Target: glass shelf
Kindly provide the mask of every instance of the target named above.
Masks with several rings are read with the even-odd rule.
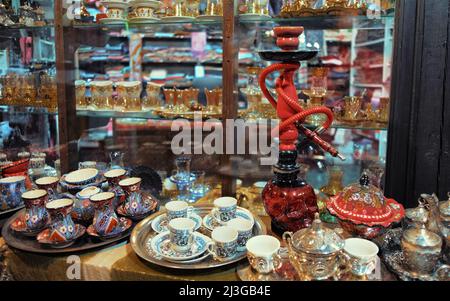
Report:
[[[159,120],[166,120],[170,121],[180,119],[182,118],[164,118],[154,114],[150,111],[132,112],[106,111],[82,110],[77,110],[77,116],[83,117],[102,118],[125,118],[136,119]],[[337,121],[336,120],[330,128],[337,129],[362,130],[376,130],[387,131],[387,125],[379,124],[366,124],[362,123],[353,125],[342,124]],[[247,124],[257,123],[257,120],[247,120]],[[276,119],[271,121],[274,125],[278,124],[278,120]]]
[[[18,115],[19,114],[26,114],[47,115],[58,115],[58,112],[48,111],[48,109],[44,107],[23,106],[19,105],[0,105],[0,113],[5,113]]]

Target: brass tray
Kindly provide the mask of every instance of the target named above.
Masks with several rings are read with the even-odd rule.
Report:
[[[225,261],[217,261],[212,258],[212,256],[209,256],[202,261],[197,263],[191,263],[187,264],[171,262],[158,258],[158,256],[151,251],[148,245],[149,241],[157,234],[151,227],[151,224],[154,219],[160,215],[165,213],[167,211],[163,210],[146,218],[136,225],[131,234],[130,243],[135,253],[140,257],[150,263],[167,268],[178,269],[195,270],[210,269],[228,265],[238,262],[245,258],[246,258],[246,251],[241,251],[235,256]],[[267,233],[267,229],[259,217],[254,216],[255,224],[253,230],[253,235],[263,235]],[[214,205],[204,205],[200,206],[195,206],[194,212],[201,216],[202,218],[206,215],[213,209]],[[210,237],[210,231],[206,229],[202,226],[198,231]]]
[[[26,237],[13,231],[10,227],[11,223],[23,212],[23,209],[12,216],[11,218],[7,220],[2,229],[2,235],[6,243],[11,247],[20,250],[28,252],[44,254],[54,254],[75,253],[99,248],[119,242],[125,239],[129,236],[131,231],[129,230],[116,237],[106,240],[102,240],[90,236],[86,233],[78,239],[69,247],[59,249],[57,248],[46,247],[38,242],[35,237]]]

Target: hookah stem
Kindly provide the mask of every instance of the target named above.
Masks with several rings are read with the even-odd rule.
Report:
[[[330,127],[334,117],[332,111],[326,107],[322,106],[304,110],[296,100],[285,94],[281,86],[281,79],[277,78],[277,92],[293,110],[298,112],[294,115],[285,120],[278,126],[278,130],[281,132],[287,127],[294,123],[298,123],[301,124],[307,116],[321,113],[327,115],[327,121],[313,132],[302,125],[299,128],[307,138],[334,157],[338,157],[342,160],[346,159],[333,146],[322,139],[319,135]],[[263,94],[269,101],[276,110],[277,107],[277,102],[269,92],[266,85],[266,78],[270,73],[281,70],[297,70],[301,66],[297,63],[280,63],[269,66],[268,68],[264,69],[260,76],[259,81]],[[277,127],[273,130],[276,131]]]

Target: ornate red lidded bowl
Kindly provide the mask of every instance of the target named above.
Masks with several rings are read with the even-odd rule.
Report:
[[[359,183],[353,184],[345,188],[341,193],[334,197],[331,197],[327,205],[328,210],[339,219],[340,226],[351,234],[368,239],[372,239],[377,237],[384,233],[393,223],[401,221],[405,215],[405,211],[402,205],[392,199],[386,198],[378,188],[370,184],[369,177],[364,173],[360,179]]]

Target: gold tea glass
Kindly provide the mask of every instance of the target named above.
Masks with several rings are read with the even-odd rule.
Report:
[[[378,121],[383,123],[387,123],[389,121],[390,103],[390,98],[388,97],[381,97],[378,111]]]
[[[117,83],[118,99],[116,103],[115,109],[123,111],[142,111],[142,105],[140,96],[141,92],[141,81],[132,81],[130,82],[121,82]]]
[[[147,82],[146,91],[146,96],[143,100],[142,106],[144,110],[150,110],[161,106],[161,98],[160,96],[161,88],[163,85],[151,82]]]
[[[250,1],[246,1],[246,9],[245,14],[268,15],[269,14],[268,3],[268,1],[266,0],[248,0]]]
[[[22,86],[21,87],[20,92],[21,100],[24,101],[20,104],[25,104],[25,105],[34,103],[36,100],[37,92],[34,81],[34,76],[31,74],[26,74],[28,75],[21,76],[19,79]]]
[[[200,1],[198,0],[186,0],[185,3],[185,10],[184,14],[187,16],[192,17],[197,17],[199,14],[199,9]]]
[[[173,106],[177,105],[179,101],[178,100],[178,94],[176,89],[163,89],[163,93],[165,98],[165,104],[170,107]]]
[[[94,105],[97,109],[104,110],[111,110],[114,108],[113,95],[113,85],[112,81],[93,81],[91,84],[91,88],[92,100]]]
[[[210,90],[205,88],[204,92],[205,92],[206,97],[207,101],[208,111],[210,111],[214,113],[221,113],[222,111],[222,99],[223,93],[221,88],[218,88]]]
[[[222,16],[223,14],[223,5],[222,0],[207,0],[205,15],[212,16]]]
[[[360,114],[361,107],[362,103],[362,98],[358,96],[349,96],[344,98],[344,119],[347,121],[357,121]]]
[[[76,104],[78,108],[82,108],[86,107],[87,103],[86,102],[86,82],[83,80],[76,80],[75,83],[75,88]]]

